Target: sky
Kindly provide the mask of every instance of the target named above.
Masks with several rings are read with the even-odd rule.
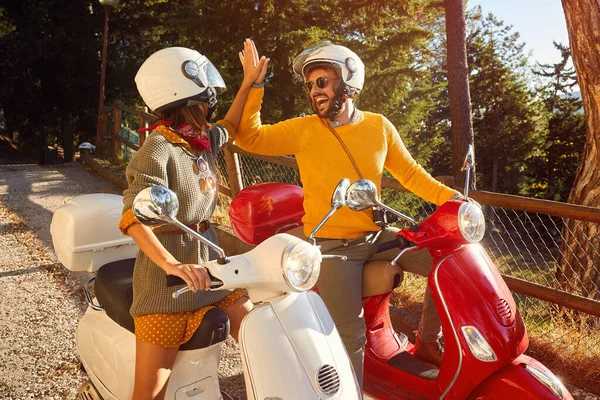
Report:
[[[520,33],[521,41],[526,43],[525,49],[526,55],[531,49],[533,53],[530,60],[548,64],[560,61],[560,52],[553,47],[552,40],[568,45],[568,37],[563,9],[560,0],[468,0],[467,8],[470,9],[477,5],[481,5],[484,15],[492,13],[507,25],[513,25],[513,30]]]

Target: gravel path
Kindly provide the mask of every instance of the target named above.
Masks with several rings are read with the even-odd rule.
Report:
[[[85,381],[86,375],[80,369],[75,340],[76,323],[87,307],[81,285],[90,277],[89,273],[74,273],[67,270],[59,263],[53,251],[49,227],[53,212],[73,197],[96,192],[121,194],[122,190],[115,185],[97,177],[77,163],[52,166],[24,165],[0,165],[0,272],[0,366],[0,399],[74,399],[80,384]],[[244,383],[236,343],[229,339],[223,349],[223,359],[221,363],[222,387],[236,398],[245,399]]]
[[[86,375],[81,371],[75,343],[76,323],[87,307],[81,287],[91,274],[68,272],[57,260],[53,250],[49,228],[53,212],[74,196],[98,192],[122,194],[122,190],[115,185],[93,174],[80,164],[66,164],[53,166],[23,165],[0,165],[0,261],[0,399],[74,399],[80,384],[86,380]],[[246,400],[243,376],[236,343],[230,339],[225,343],[219,372],[221,387],[236,399]],[[600,400],[599,397],[570,388],[576,400]]]

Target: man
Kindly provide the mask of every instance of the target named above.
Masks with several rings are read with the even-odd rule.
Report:
[[[257,79],[249,94],[236,137],[236,143],[245,150],[271,156],[294,155],[297,161],[303,186],[305,215],[303,219],[303,232],[307,237],[330,208],[330,196],[339,181],[345,177],[353,181],[362,178],[372,180],[380,191],[384,167],[407,189],[428,201],[439,205],[461,195],[435,180],[410,156],[394,126],[382,115],[358,110],[353,102],[363,88],[365,73],[364,65],[356,54],[345,47],[325,42],[301,53],[293,62],[294,72],[303,78],[307,96],[316,115],[287,120],[273,125],[262,125],[260,119],[260,107],[263,95],[262,78]],[[390,228],[383,231],[374,223],[372,211],[356,212],[342,207],[317,233],[318,243],[324,253],[349,256],[347,262],[335,259],[323,261],[317,286],[343,340],[361,385],[366,333],[361,304],[362,268],[367,261],[377,259],[392,260],[398,253],[397,249],[374,255],[374,244],[392,239],[397,231]],[[439,365],[441,354],[437,345],[440,322],[430,293],[427,288],[423,313],[417,334],[415,355],[428,363]],[[405,270],[426,276],[433,266],[431,256],[425,251],[406,253],[397,261]],[[245,54],[259,60],[254,48],[254,54]],[[262,76],[266,67],[263,62]]]

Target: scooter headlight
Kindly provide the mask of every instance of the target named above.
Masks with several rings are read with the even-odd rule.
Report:
[[[525,370],[528,372],[541,383],[545,386],[556,396],[561,399],[565,398],[564,397],[560,380],[549,371],[545,371],[535,366],[529,364],[525,364]]]
[[[476,358],[482,361],[487,362],[492,362],[497,360],[497,357],[489,344],[475,326],[463,326],[461,329],[464,336],[471,352]]]
[[[306,291],[312,288],[315,284],[318,278],[320,272],[321,254],[317,247],[313,246],[306,242],[299,242],[295,243],[291,243],[284,249],[282,261],[282,270],[285,281],[294,291]]]
[[[485,222],[483,213],[480,207],[476,204],[469,202],[463,202],[460,207],[458,213],[458,224],[463,237],[468,241],[472,243],[477,243],[483,238],[485,231]]]

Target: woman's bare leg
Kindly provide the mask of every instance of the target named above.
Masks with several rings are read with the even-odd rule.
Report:
[[[145,400],[152,399],[161,400],[165,397],[167,385],[178,351],[178,347],[169,348],[141,341],[136,338],[136,349],[135,376],[133,396],[132,400]]]
[[[242,319],[246,316],[251,309],[252,309],[253,305],[247,297],[239,297],[231,306],[227,307],[224,311],[228,315],[230,322],[230,333],[233,338],[237,341]]]

